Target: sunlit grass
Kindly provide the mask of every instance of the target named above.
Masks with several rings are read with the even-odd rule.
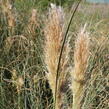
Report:
[[[27,0],[16,0],[12,7],[2,7],[6,4],[3,4],[0,8],[0,109],[53,109],[53,102],[54,104],[53,96],[53,92],[48,79],[45,74],[49,71],[46,67],[45,58],[45,51],[49,48],[45,48],[46,40],[44,33],[44,28],[48,25],[46,21],[48,13],[47,7],[42,8],[41,3],[39,7],[35,0],[31,1]],[[108,5],[98,5],[82,4],[76,13],[70,28],[68,35],[70,38],[70,46],[71,48],[69,58],[70,58],[68,68],[68,73],[74,66],[74,61],[73,56],[75,49],[75,42],[78,32],[86,23],[87,25],[86,31],[90,33],[90,46],[89,50],[90,52],[90,56],[87,68],[86,75],[86,81],[84,87],[84,91],[83,98],[81,104],[82,109],[108,109],[109,107],[109,60],[109,30],[108,32],[109,24],[109,17],[108,12],[105,10],[108,9]],[[72,104],[73,96],[72,98],[73,93],[70,88],[71,84],[71,78],[69,73],[68,75],[68,81],[63,84],[61,88],[64,92],[66,96],[63,101],[68,102],[68,107],[72,109]],[[69,8],[65,8],[65,23],[70,15]],[[49,6],[49,3],[44,5]],[[49,31],[52,31],[51,28],[49,28]],[[59,46],[58,50],[61,47]],[[99,7],[103,7],[102,9]],[[46,42],[49,44],[53,44]],[[107,8],[104,7],[107,6]],[[66,54],[64,50],[65,55]],[[50,57],[47,58],[50,59]],[[76,5],[72,6],[73,7]]]

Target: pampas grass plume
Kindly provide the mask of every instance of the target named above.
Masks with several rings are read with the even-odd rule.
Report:
[[[45,62],[47,66],[48,72],[47,74],[46,72],[46,76],[50,85],[51,90],[52,88],[53,97],[55,100],[55,94],[56,82],[57,68],[59,59],[60,51],[62,46],[63,34],[64,20],[64,16],[63,9],[59,6],[60,7],[55,6],[57,5],[51,4],[51,7],[49,11],[48,18],[46,22],[46,26],[44,30],[46,38],[45,45]],[[64,85],[62,84],[65,84],[66,78],[66,66],[68,61],[69,45],[70,44],[66,43],[64,49],[64,51],[62,56],[62,60],[60,64],[60,72],[59,72],[60,74],[58,84],[58,86],[56,98],[56,107],[54,108],[58,109],[61,109],[63,104],[63,91],[61,90]]]
[[[74,70],[72,71],[72,75],[71,73],[73,79],[72,82],[73,98],[73,109],[80,109],[81,105],[81,99],[83,95],[83,87],[85,83],[83,82],[85,82],[85,78],[86,70],[88,65],[89,53],[89,43],[90,39],[89,38],[89,34],[85,31],[86,27],[85,25],[84,28],[82,28],[78,34],[77,39],[75,43],[74,58]]]

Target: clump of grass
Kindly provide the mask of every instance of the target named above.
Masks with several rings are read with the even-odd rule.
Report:
[[[104,109],[108,109],[109,105],[109,101],[108,97],[109,98],[108,94],[109,90],[109,72],[108,74],[109,66],[108,68],[109,62],[109,54],[108,56],[109,52],[109,38],[106,36],[98,36],[100,37],[95,36],[90,40],[92,40],[91,45],[91,49],[90,66],[88,68],[89,73],[91,74],[90,78],[85,86],[85,91],[86,89],[85,94],[86,92],[85,96],[83,106],[82,104],[82,109],[92,108],[95,109],[93,108]]]
[[[53,97],[55,101],[55,91],[56,73],[58,61],[62,44],[63,37],[64,17],[63,9],[52,4],[52,6],[48,14],[48,18],[46,22],[45,34],[46,38],[45,43],[45,61],[48,71],[45,76],[45,69],[43,58],[43,48],[42,50],[43,42],[43,34],[42,29],[44,25],[43,22],[46,19],[42,19],[44,13],[38,13],[41,11],[36,9],[36,6],[42,2],[37,4],[36,0],[35,1],[25,0],[14,0],[14,5],[11,4],[10,0],[1,0],[0,3],[0,39],[0,75],[0,108],[11,109],[15,108],[18,109],[31,109],[53,109],[52,101]],[[65,43],[59,70],[58,83],[56,99],[57,99],[56,105],[56,109],[68,109],[68,105],[66,105],[66,101],[69,100],[69,105],[71,105],[72,99],[72,93],[74,96],[73,101],[73,108],[89,109],[96,109],[94,108],[103,109],[108,109],[109,105],[109,69],[109,49],[108,26],[108,15],[106,11],[100,11],[107,14],[101,14],[95,8],[99,6],[100,10],[103,9],[98,5],[94,5],[94,9],[95,10],[87,11],[89,8],[93,8],[93,6],[88,4],[86,8],[84,4],[76,13],[75,19],[73,21],[72,27],[69,31],[68,35],[75,35],[77,32],[81,24],[85,24],[86,20],[90,23],[91,39],[91,51],[90,64],[87,62],[89,55],[87,51],[89,51],[88,47],[89,39],[87,39],[88,33],[83,28],[79,33],[77,39],[75,43],[74,60],[75,69],[71,72],[72,78],[72,87],[73,93],[67,92],[69,87],[65,87],[69,85],[67,80],[68,78],[70,82],[69,74],[67,78],[68,63],[69,55],[69,44]],[[85,84],[86,68],[90,78]],[[72,51],[74,47],[74,42],[71,41]],[[53,96],[52,98],[51,90],[52,90]],[[84,96],[83,94],[83,90],[85,90]],[[48,81],[45,81],[47,77]],[[84,101],[81,103],[81,99]]]
[[[72,72],[71,71],[72,79],[72,83],[73,99],[73,109],[80,109],[81,105],[81,101],[83,94],[83,87],[85,83],[85,79],[86,71],[88,65],[89,53],[89,34],[84,30],[87,28],[83,27],[85,28],[82,28],[80,32],[78,33],[77,40],[75,42],[74,58],[74,68]]]
[[[47,66],[48,72],[47,74],[46,72],[46,76],[50,85],[51,90],[52,88],[53,97],[55,100],[55,96],[56,80],[56,75],[58,63],[60,52],[60,51],[62,44],[63,35],[64,19],[64,13],[62,8],[60,7],[58,7],[53,4],[51,4],[51,10],[50,8],[48,18],[47,20],[45,30],[45,37],[46,35],[45,44],[45,62]],[[56,109],[61,109],[63,105],[63,99],[64,101],[63,95],[64,85],[66,81],[66,79],[67,71],[66,73],[68,61],[69,48],[69,44],[66,43],[64,50],[64,52],[62,58],[60,73],[58,87],[58,89],[56,97],[57,101],[56,99]]]

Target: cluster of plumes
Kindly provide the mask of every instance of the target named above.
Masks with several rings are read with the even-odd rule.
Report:
[[[60,52],[62,45],[63,38],[64,34],[63,36],[64,20],[64,13],[62,8],[60,7],[58,7],[53,4],[51,4],[51,7],[49,11],[48,18],[46,22],[46,26],[44,31],[45,33],[46,38],[45,41],[45,62],[47,66],[48,72],[49,73],[46,73],[47,78],[53,93],[54,98],[55,96],[56,80],[56,76],[58,63],[59,59]],[[58,76],[59,80],[58,89],[57,101],[60,103],[61,101],[60,102],[58,101],[60,97],[60,101],[61,100],[61,96],[60,91],[61,91],[60,89],[66,80],[66,75],[67,75],[66,73],[68,61],[69,48],[69,44],[67,43],[66,42],[64,49],[61,62],[60,65],[59,78]]]
[[[72,72],[71,71],[72,79],[72,88],[71,86],[73,93],[73,109],[80,109],[81,105],[81,101],[83,96],[83,92],[84,86],[86,79],[85,81],[86,72],[88,64],[89,54],[89,43],[90,39],[89,38],[89,34],[85,31],[86,27],[85,25],[84,28],[82,28],[78,34],[77,39],[75,42],[74,58],[74,68]]]
[[[56,6],[52,4],[51,6],[51,10],[49,12],[48,18],[46,23],[45,34],[46,38],[45,43],[45,62],[47,66],[48,72],[49,73],[46,73],[48,81],[52,90],[53,94],[54,98],[55,97],[56,79],[57,68],[59,59],[60,52],[62,45],[63,38],[64,32],[63,34],[64,20],[64,16],[63,11],[61,7],[56,7]],[[74,68],[72,72],[71,71],[72,81],[73,100],[73,108],[76,109],[80,109],[80,103],[81,99],[80,99],[83,94],[83,85],[85,80],[85,76],[88,63],[89,55],[89,34],[85,31],[86,27],[86,25],[82,28],[78,34],[78,35],[75,42],[74,59]],[[60,65],[59,75],[58,80],[59,78],[58,87],[57,98],[56,98],[58,103],[56,108],[58,109],[58,108],[60,109],[61,105],[63,105],[63,92],[65,92],[65,84],[67,85],[66,83],[67,77],[69,51],[70,51],[69,43],[65,43],[62,58]]]

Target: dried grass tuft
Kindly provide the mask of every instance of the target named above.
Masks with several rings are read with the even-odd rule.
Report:
[[[29,39],[32,40],[36,38],[35,36],[37,36],[36,31],[39,27],[40,26],[39,23],[39,18],[38,14],[39,16],[37,9],[32,9],[31,11],[31,15],[28,21],[28,23],[26,27],[25,26],[24,31],[26,35],[26,37],[27,35]]]
[[[78,35],[77,39],[75,43],[74,59],[75,69],[74,67],[74,72],[77,72],[73,74],[74,78],[76,79],[77,78],[79,80],[83,80],[84,79],[84,75],[88,64],[89,52],[89,43],[90,39],[89,41],[89,35],[85,30],[85,28],[82,28]]]
[[[85,79],[86,71],[88,65],[89,53],[89,44],[90,38],[89,40],[89,35],[86,31],[85,29],[87,28],[85,27],[83,28],[82,28],[80,32],[78,34],[77,39],[75,43],[74,58],[74,69],[71,75],[72,75],[73,80],[72,81],[73,98],[73,109],[80,109],[81,105],[81,100],[83,93],[83,87],[85,83]]]
[[[52,90],[53,96],[55,98],[56,77],[57,69],[58,62],[61,48],[62,44],[63,36],[64,18],[64,13],[62,8],[60,7],[58,7],[53,4],[51,4],[51,7],[49,11],[48,18],[46,22],[46,26],[44,31],[45,33],[46,38],[45,45],[45,62],[47,66],[48,72],[49,73],[46,73],[47,78],[49,83]],[[62,87],[66,80],[66,72],[68,61],[69,48],[69,44],[67,42],[64,49],[64,52],[62,58],[60,72],[58,88],[57,97],[56,109],[61,109],[61,108],[63,104],[63,96],[62,92],[63,93],[61,89],[63,89]]]
[[[15,11],[14,13],[13,8],[11,2],[9,0],[5,1],[5,0],[1,2],[1,6],[2,12],[4,16],[4,19],[6,19],[9,33],[11,35],[13,35],[15,31],[16,22]]]

